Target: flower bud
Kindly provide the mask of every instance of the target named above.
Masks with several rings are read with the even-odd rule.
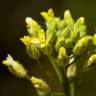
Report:
[[[92,38],[92,42],[95,47],[96,45],[96,33]]]
[[[69,10],[68,10],[66,11],[65,11],[64,15],[64,19],[66,23],[66,25],[70,26],[71,28],[74,24],[74,21]]]
[[[78,41],[74,47],[73,49],[73,53],[76,55],[80,55],[81,54],[90,47],[89,45],[91,44],[92,38],[91,36],[86,36],[84,37],[79,40]]]
[[[73,43],[78,42],[76,41],[80,38],[79,34],[79,30],[78,29],[74,29],[71,33],[71,34],[70,38]]]
[[[43,16],[46,21],[48,21],[52,18],[54,17],[54,13],[52,9],[49,9],[48,12],[41,12],[42,17]]]
[[[58,35],[59,39],[60,37],[69,38],[70,36],[70,30],[69,26],[65,27]]]
[[[27,25],[27,28],[29,29],[27,29],[30,36],[37,37],[39,39],[41,40],[39,41],[43,42],[45,39],[45,32],[44,31],[38,23],[30,17],[27,17],[25,21],[26,21]]]
[[[60,47],[64,46],[65,41],[64,37],[60,37],[62,38],[58,38],[56,42],[55,47],[56,51],[58,52]]]
[[[36,24],[36,20],[35,22],[31,17],[27,17],[25,20],[27,24],[27,28],[29,29],[27,29],[30,36],[37,36],[37,32],[39,27],[37,23]]]
[[[87,31],[86,33],[87,30],[86,25],[82,25],[79,29],[80,38],[81,38],[87,35]]]
[[[57,60],[57,61],[60,67],[61,65],[62,67],[62,64],[66,65],[66,63],[67,65],[69,60],[66,52],[66,49],[64,47],[60,47],[59,50],[59,54]]]
[[[52,8],[51,7],[48,11],[48,15],[52,18],[54,17],[54,13]]]
[[[95,54],[91,55],[91,56],[88,61],[88,65],[86,66],[90,66],[95,63],[96,63],[96,54]]]
[[[60,47],[59,50],[59,58],[67,58],[66,49],[64,47]]]
[[[66,50],[67,48],[71,49],[73,47],[72,40],[70,39],[66,39],[65,42],[65,46]]]
[[[79,20],[78,18],[74,26],[74,29],[77,29],[81,27],[84,23],[84,17],[80,17]]]
[[[26,77],[27,72],[24,68],[19,62],[14,60],[11,55],[8,55],[8,56],[5,61],[4,59],[2,63],[7,66],[8,66],[9,71],[13,74],[18,77]]]
[[[39,95],[40,96],[46,96],[50,93],[50,89],[46,82],[41,79],[35,78],[37,77],[32,77],[31,80],[34,85],[34,86],[36,89]]]
[[[75,77],[76,75],[76,65],[74,64],[73,64],[69,65],[69,67],[67,69],[67,78],[69,78],[70,79]]]

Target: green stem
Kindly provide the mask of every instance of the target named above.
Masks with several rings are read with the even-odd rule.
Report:
[[[70,82],[69,84],[70,88],[70,96],[75,96],[75,89],[74,82]]]
[[[65,92],[65,96],[70,96],[69,86],[69,82],[67,77],[66,74],[66,70],[63,69],[63,66],[61,72],[63,80],[62,86],[63,84],[63,91]]]
[[[59,70],[56,65],[57,62],[56,62],[55,58],[51,55],[49,56],[48,54],[48,58],[50,61],[58,77],[60,82],[62,83],[63,82],[61,74]]]

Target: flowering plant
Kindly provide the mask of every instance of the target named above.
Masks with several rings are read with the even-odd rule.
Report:
[[[86,26],[84,21],[84,17],[81,17],[75,21],[72,17],[70,11],[68,10],[67,9],[64,13],[64,18],[62,19],[59,18],[54,16],[54,13],[52,9],[49,9],[48,12],[41,12],[41,14],[45,20],[46,26],[46,30],[42,29],[42,27],[34,20],[30,17],[27,17],[25,21],[26,21],[27,26],[28,36],[23,36],[25,37],[19,39],[24,43],[24,44],[26,48],[27,52],[31,58],[36,60],[39,61],[41,55],[45,55],[47,56],[55,71],[57,75],[58,82],[62,85],[63,91],[64,92],[60,93],[52,92],[50,86],[43,80],[39,78],[32,76],[31,78],[28,74],[28,73],[24,67],[19,62],[14,60],[10,54],[9,53],[7,57],[2,63],[7,66],[8,66],[9,71],[16,76],[22,78],[26,78],[32,82],[37,91],[39,96],[75,96],[76,94],[76,83],[80,82],[79,81],[75,81],[75,79],[78,75],[80,77],[83,73],[88,71],[92,69],[94,66],[96,62],[96,36],[95,34],[92,36],[87,33],[87,26]]]

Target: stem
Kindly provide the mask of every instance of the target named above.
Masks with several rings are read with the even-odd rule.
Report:
[[[63,91],[65,92],[65,96],[70,96],[69,85],[68,79],[66,75],[66,72],[63,68],[63,66],[61,72],[63,80],[62,86],[63,84]]]
[[[75,96],[75,91],[74,82],[70,82],[69,84],[70,88],[70,96]]]
[[[56,65],[57,62],[56,62],[55,58],[51,55],[49,56],[48,54],[48,58],[50,61],[58,77],[60,82],[62,83],[63,82],[61,74],[59,70]]]

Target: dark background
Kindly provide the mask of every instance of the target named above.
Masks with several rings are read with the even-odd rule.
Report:
[[[45,26],[44,23],[44,21],[40,15],[40,12],[45,11],[46,11],[50,8],[53,8],[55,15],[61,17],[62,19],[63,15],[63,12],[67,9],[69,9],[71,12],[74,19],[76,19],[80,17],[80,16],[84,16],[85,17],[85,21],[88,27],[89,33],[92,34],[95,32],[96,22],[96,0],[0,0],[0,96],[37,96],[36,92],[32,84],[28,80],[24,79],[19,79],[10,74],[6,67],[2,66],[2,60],[5,59],[6,55],[9,53],[18,60],[29,70],[29,74],[41,77],[46,79],[44,80],[49,81],[50,86],[53,88],[53,91],[57,91],[59,90],[57,86],[59,86],[58,84],[56,87],[56,83],[53,83],[54,81],[55,80],[51,81],[51,78],[46,78],[45,77],[41,72],[35,61],[30,59],[26,53],[24,47],[19,38],[25,36],[23,35],[27,34],[26,29],[25,19],[27,16],[31,16],[33,18],[43,27]],[[79,87],[78,96],[96,96],[96,68],[84,76],[83,78],[84,82],[82,83],[82,87]],[[46,70],[51,67],[46,64],[42,64],[45,66],[43,66]],[[43,62],[46,63],[46,58],[44,58]]]

